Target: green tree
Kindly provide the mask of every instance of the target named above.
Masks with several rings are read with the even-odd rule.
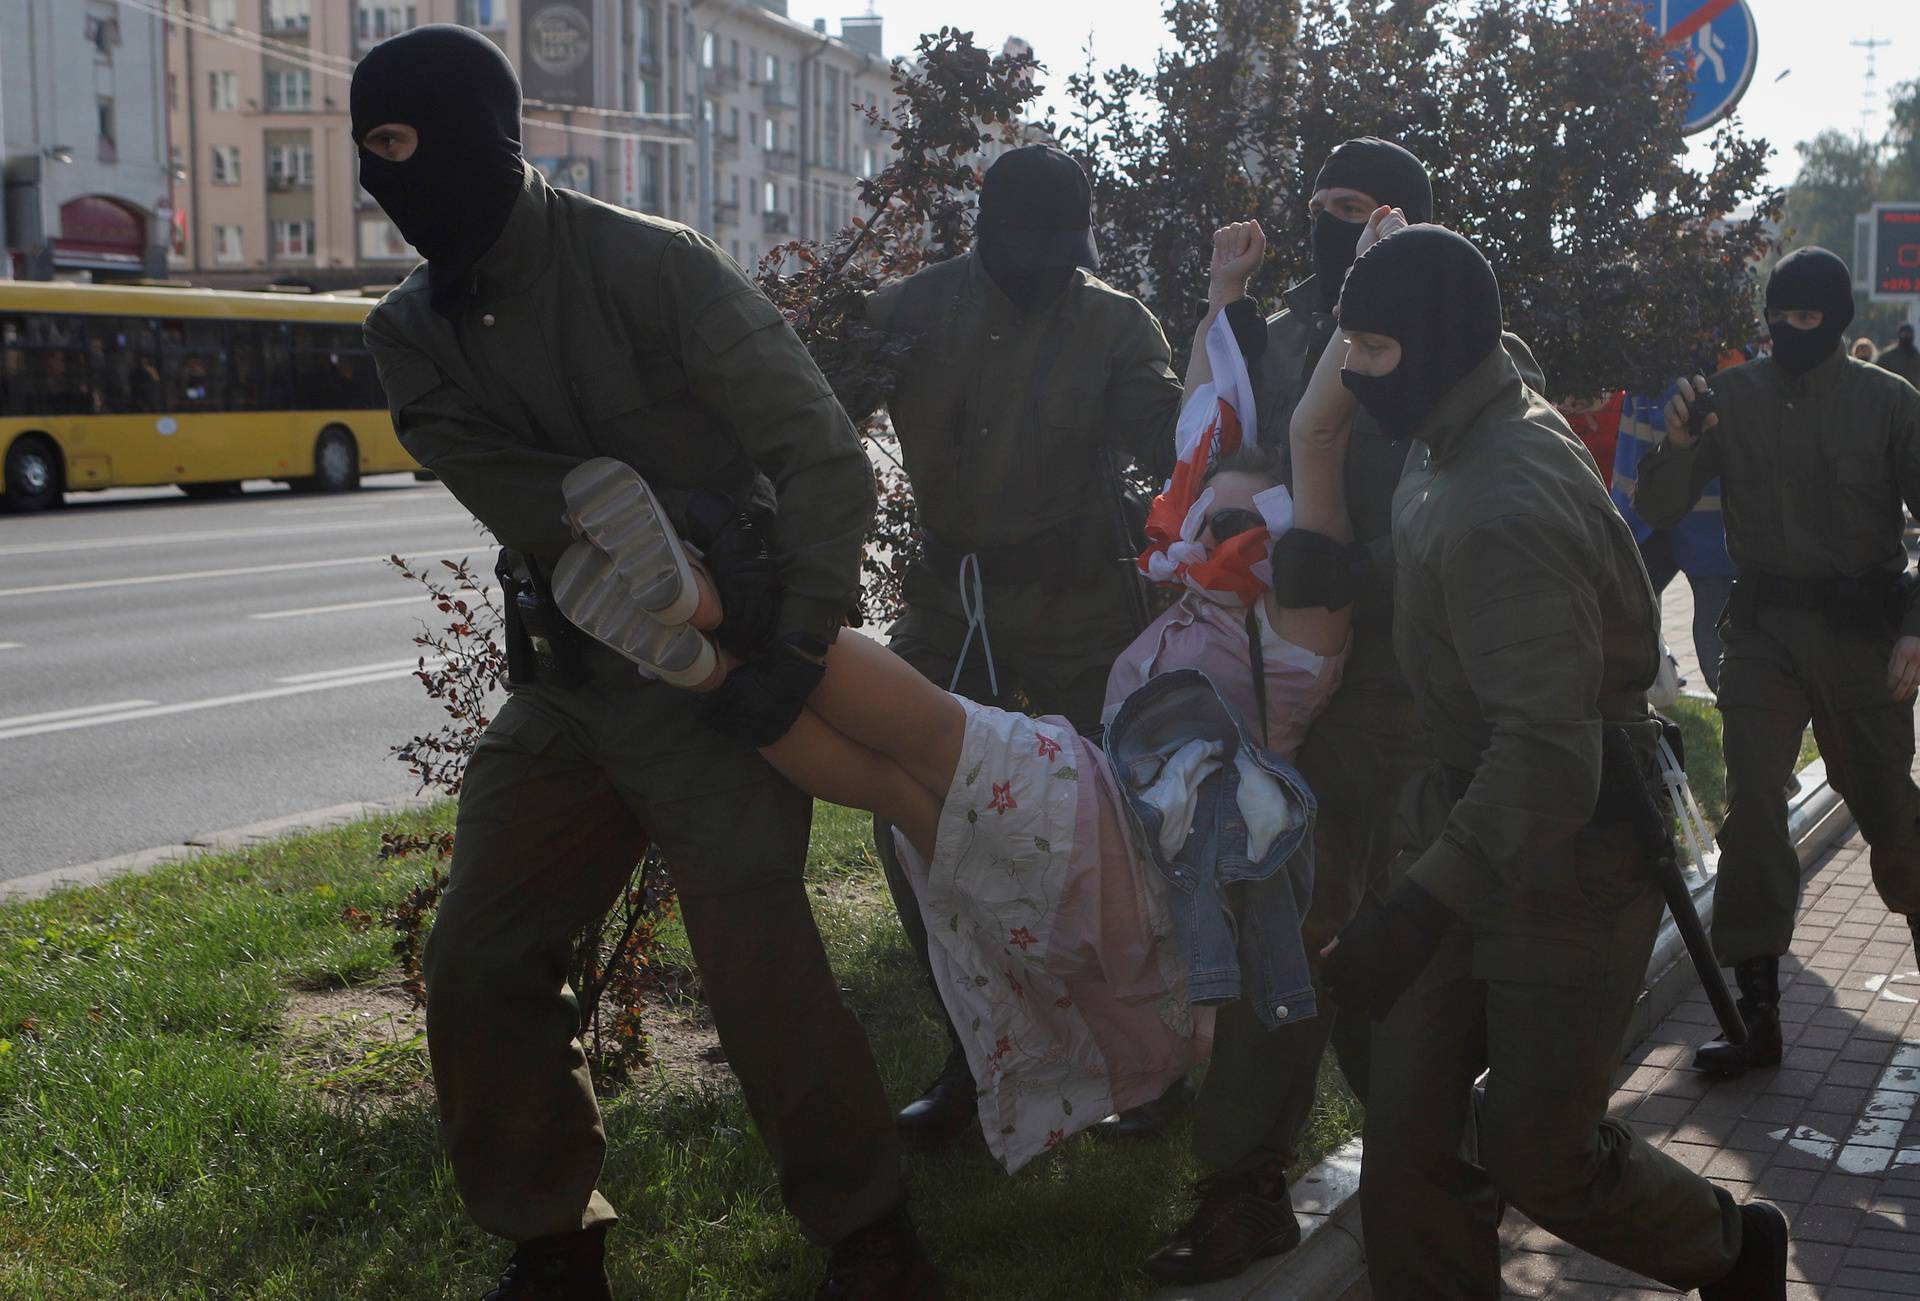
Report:
[[[1231,0],[1172,0],[1166,11],[1179,46],[1149,74],[1126,69],[1073,81],[1077,113],[1060,131],[1096,170],[1103,247],[1122,252],[1107,268],[1123,287],[1146,295],[1179,343],[1199,309],[1205,279],[1165,247],[1183,241],[1197,250],[1202,226],[1256,215],[1270,228],[1275,254],[1261,289],[1309,273],[1307,201],[1318,165],[1340,140],[1365,133],[1396,139],[1426,160],[1435,177],[1436,219],[1475,239],[1497,268],[1510,325],[1535,347],[1558,397],[1657,387],[1717,337],[1746,337],[1754,320],[1750,264],[1767,246],[1766,221],[1779,199],[1762,184],[1769,146],[1726,126],[1715,137],[1715,162],[1704,175],[1688,169],[1681,129],[1687,84],[1632,0],[1395,0],[1307,0],[1295,6]]]
[[[1906,111],[1909,124],[1920,117],[1920,81],[1903,86],[1904,101],[1897,92],[1891,128],[1884,143],[1869,142],[1844,132],[1828,130],[1796,146],[1801,166],[1786,196],[1781,252],[1814,245],[1835,252],[1852,266],[1856,259],[1856,219],[1878,201],[1920,198],[1920,189],[1906,180],[1920,155],[1920,143],[1911,138],[1912,125],[1902,127],[1901,112]],[[1866,336],[1885,344],[1906,315],[1905,304],[1871,302],[1866,291],[1855,290],[1855,317],[1848,337]]]

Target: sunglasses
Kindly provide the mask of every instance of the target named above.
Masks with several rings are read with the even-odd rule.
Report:
[[[1256,511],[1244,508],[1224,508],[1210,513],[1203,522],[1203,532],[1209,530],[1218,544],[1257,528],[1264,532],[1267,528],[1265,519]]]

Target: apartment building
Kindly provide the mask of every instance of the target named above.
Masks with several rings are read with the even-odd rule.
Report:
[[[515,61],[527,99],[524,151],[557,184],[694,225],[748,266],[786,238],[823,236],[846,222],[860,177],[877,168],[882,140],[853,106],[882,98],[888,82],[878,17],[846,19],[838,37],[789,17],[783,0],[412,0],[137,0],[167,13],[168,120],[175,175],[173,274],[216,286],[303,283],[322,289],[395,281],[416,257],[358,183],[347,96],[352,65],[373,45],[420,23],[458,22],[487,34]]]
[[[0,205],[0,276],[120,279],[164,274],[166,247],[171,223],[169,161],[163,122],[164,48],[162,20],[136,6],[105,0],[7,0],[0,4],[0,174],[4,174],[4,203]]]

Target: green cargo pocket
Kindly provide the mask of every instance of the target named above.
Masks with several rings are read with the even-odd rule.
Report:
[[[723,355],[753,333],[785,323],[785,318],[766,296],[756,289],[742,291],[726,298],[708,309],[695,325],[696,336],[714,356]]]
[[[1492,655],[1573,630],[1572,602],[1563,592],[1536,592],[1503,597],[1472,609],[1468,615],[1467,641],[1472,650],[1481,655]]]

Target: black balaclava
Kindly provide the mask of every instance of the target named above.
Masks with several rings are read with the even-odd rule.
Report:
[[[418,27],[376,45],[355,68],[351,84],[351,135],[357,145],[377,126],[394,123],[413,126],[420,136],[415,153],[404,162],[392,162],[359,148],[360,181],[408,241],[427,259],[432,304],[442,315],[454,316],[466,298],[474,265],[499,237],[525,178],[520,138],[521,88],[511,63],[492,41],[468,28],[447,23]]]
[[[1915,329],[1911,324],[1904,324],[1898,327],[1896,349],[1910,357],[1916,354]]]
[[[1345,141],[1327,158],[1314,182],[1314,192],[1336,187],[1353,189],[1371,197],[1376,204],[1400,208],[1410,224],[1431,221],[1433,204],[1431,181],[1423,163],[1409,151],[1393,142],[1373,137],[1362,137]],[[1326,309],[1330,312],[1338,300],[1343,279],[1354,260],[1354,249],[1365,224],[1347,221],[1323,210],[1315,216],[1311,237],[1317,283]]]
[[[1813,330],[1800,329],[1784,323],[1768,323],[1774,359],[1792,375],[1810,371],[1834,353],[1854,315],[1851,274],[1841,258],[1822,248],[1809,246],[1787,255],[1776,264],[1767,284],[1765,299],[1767,310],[1807,310],[1823,312],[1822,324]]]
[[[1499,290],[1492,268],[1474,244],[1448,229],[1434,225],[1414,225],[1385,237],[1355,260],[1336,308],[1342,330],[1386,335],[1401,344],[1401,358],[1394,370],[1383,376],[1367,376],[1343,369],[1341,379],[1389,438],[1412,437],[1448,392],[1501,344],[1502,314]]]
[[[1046,308],[1067,289],[1077,268],[1097,269],[1098,259],[1092,235],[1091,187],[1079,163],[1058,148],[1036,144],[1008,151],[992,164],[982,181],[976,225],[976,247],[988,276],[1023,312],[1034,313]]]

